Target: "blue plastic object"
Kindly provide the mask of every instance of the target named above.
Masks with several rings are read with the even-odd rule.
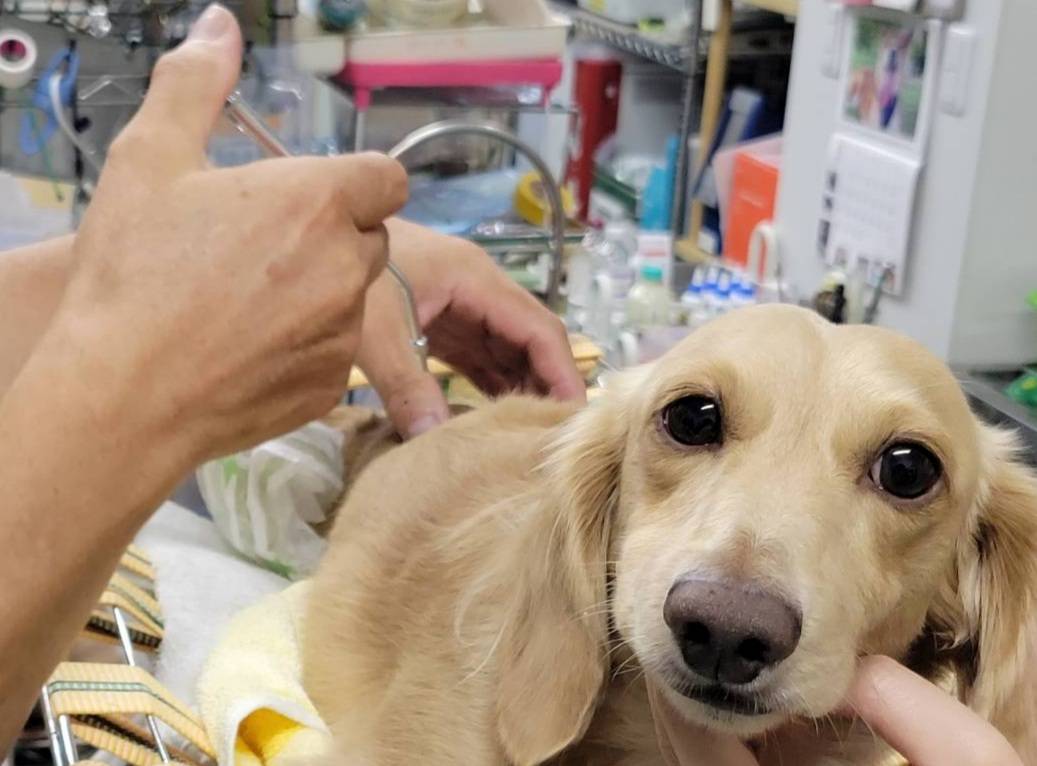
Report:
[[[447,234],[458,235],[466,233],[483,221],[505,218],[512,214],[515,189],[522,174],[518,170],[506,169],[445,179],[431,180],[416,179],[412,181],[410,199],[400,214],[403,218]]]
[[[670,229],[679,145],[679,138],[675,135],[668,139],[666,149],[666,165],[652,168],[643,195],[643,202],[640,228],[644,231],[666,231]]]
[[[40,75],[31,100],[32,106],[43,113],[44,119],[42,126],[33,112],[27,110],[23,115],[19,133],[19,146],[24,155],[31,156],[39,153],[50,139],[58,127],[56,117],[53,110],[49,93],[49,84],[52,76],[63,68],[60,78],[59,92],[61,103],[66,106],[72,103],[79,70],[79,55],[72,47],[56,52]]]

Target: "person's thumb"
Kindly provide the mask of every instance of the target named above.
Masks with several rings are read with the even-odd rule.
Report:
[[[160,157],[201,166],[205,159],[205,150],[209,135],[220,116],[227,97],[235,86],[240,73],[242,49],[241,31],[233,14],[221,5],[214,3],[207,7],[192,27],[186,40],[178,47],[160,58],[154,68],[149,89],[141,108],[125,131],[132,152],[141,144],[151,152],[150,163]]]

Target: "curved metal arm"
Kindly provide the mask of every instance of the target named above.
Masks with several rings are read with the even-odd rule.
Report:
[[[553,241],[552,256],[552,266],[548,281],[546,298],[548,306],[557,309],[565,242],[565,225],[566,219],[561,192],[549,168],[540,155],[527,144],[510,132],[490,122],[469,122],[458,120],[447,120],[430,124],[417,130],[408,135],[387,153],[391,158],[398,159],[422,145],[434,139],[451,135],[476,135],[495,139],[513,148],[528,158],[539,174],[551,211],[551,228]]]
[[[428,354],[429,344],[428,339],[421,328],[416,298],[409,281],[402,271],[396,264],[389,260],[386,264],[386,268],[396,281],[405,304],[405,313],[412,346],[424,370],[428,372]]]

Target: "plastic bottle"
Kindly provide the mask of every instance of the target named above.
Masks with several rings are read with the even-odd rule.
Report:
[[[635,274],[625,240],[629,227],[615,227],[611,225],[604,230],[592,229],[586,234],[579,247],[571,253],[569,268],[567,327],[589,334],[597,341],[606,345],[614,340],[613,333],[623,322],[626,298],[635,280]],[[609,235],[614,235],[619,239],[615,241]]]
[[[593,259],[590,251],[592,246],[596,243],[594,239],[595,232],[589,232],[577,246],[567,249],[566,280],[568,307],[570,314],[577,316],[588,307],[593,276]]]
[[[638,242],[637,244],[638,231],[636,225],[631,221],[620,221],[611,221],[605,225],[604,232],[606,238],[619,252],[627,264],[632,265],[637,252]]]
[[[719,266],[712,265],[708,267],[703,285],[703,291],[706,295],[712,293],[716,287],[718,283],[720,272]]]
[[[731,300],[731,306],[732,310],[738,308],[748,307],[756,304],[756,287],[750,280],[743,280],[738,284],[737,289],[732,289]]]
[[[725,313],[731,308],[731,276],[729,272],[722,270],[719,274],[716,285],[710,290],[706,297],[707,304],[709,313],[711,317],[715,317]]]
[[[702,316],[704,305],[703,285],[705,278],[704,269],[696,268],[690,281],[680,300],[685,316],[685,323],[691,327],[696,327],[696,317]]]
[[[639,279],[629,293],[626,303],[627,322],[635,328],[640,329],[651,326],[667,324],[671,301],[670,293],[663,283],[663,270],[657,266],[650,265],[642,267]]]
[[[742,285],[746,280],[747,278],[744,271],[737,268],[730,269],[730,277],[731,293],[733,297],[740,289]]]
[[[584,242],[591,259],[591,269],[594,274],[607,274],[612,283],[613,298],[621,302],[625,300],[636,279],[636,272],[632,264],[632,255],[628,250],[628,228],[622,224],[616,225],[611,224],[602,232],[592,232]]]

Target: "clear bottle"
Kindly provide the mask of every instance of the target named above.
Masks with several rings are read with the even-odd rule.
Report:
[[[614,299],[620,302],[624,301],[636,280],[636,272],[632,262],[633,256],[629,249],[628,228],[622,224],[609,224],[604,231],[593,231],[583,240],[591,260],[591,269],[593,274],[607,274],[612,284],[612,294]]]
[[[637,251],[638,242],[637,238],[638,232],[636,225],[630,221],[613,221],[606,224],[604,230],[605,236],[620,252],[628,264],[633,264]]]
[[[663,283],[664,274],[661,268],[649,265],[642,267],[639,279],[629,293],[626,302],[627,323],[636,329],[667,324],[671,305],[671,295]]]
[[[568,294],[567,327],[590,334],[596,341],[606,345],[614,340],[613,331],[623,323],[625,300],[633,284],[635,276],[624,247],[611,240],[607,234],[616,232],[611,226],[605,230],[592,229],[587,232],[579,247],[570,252],[568,268]]]
[[[594,243],[593,236],[594,232],[589,232],[578,245],[566,249],[566,274],[567,322],[573,329],[580,330],[586,325],[588,309],[590,305],[593,276],[593,264],[590,248]]]

